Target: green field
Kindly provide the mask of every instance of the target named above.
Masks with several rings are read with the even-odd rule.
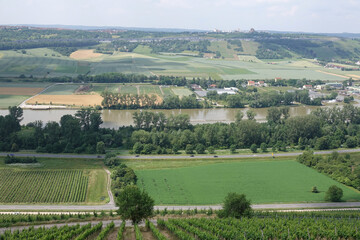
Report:
[[[42,91],[42,95],[71,95],[78,89],[80,85],[78,84],[56,84],[58,85],[54,85],[47,89],[43,92]]]
[[[107,180],[107,175],[102,166],[102,162],[94,160],[80,159],[48,159],[40,158],[36,164],[15,164],[5,165],[3,159],[0,160],[0,188],[3,194],[0,195],[0,203],[13,204],[28,203],[43,204],[41,203],[54,204],[62,203],[79,204],[102,204],[108,202],[108,197],[106,188]]]
[[[237,162],[210,164],[196,166],[165,169],[139,170],[135,171],[138,177],[138,185],[147,191],[155,200],[156,204],[217,204],[221,203],[228,192],[234,192],[245,193],[250,200],[254,203],[319,202],[324,201],[325,191],[332,185],[336,185],[342,188],[344,192],[343,200],[356,201],[360,200],[360,193],[357,192],[321,174],[294,161],[257,161],[255,162]],[[311,193],[312,186],[316,186],[321,192],[317,194]]]
[[[86,60],[75,60],[61,55],[45,48],[28,50],[26,54],[22,54],[21,51],[0,51],[0,77],[18,77],[20,74],[31,75],[38,77],[73,76],[80,74],[88,74],[93,75],[111,72],[134,73],[149,75],[168,75],[188,77],[188,78],[199,77],[228,80],[235,79],[272,79],[279,77],[286,79],[292,78],[303,79],[339,81],[348,78],[350,74],[359,74],[354,72],[344,72],[340,70],[325,69],[321,66],[312,63],[312,60],[305,59],[277,60],[259,60],[254,55],[258,46],[257,42],[249,41],[242,41],[244,52],[236,52],[233,47],[227,49],[227,43],[223,41],[218,42],[212,42],[210,49],[221,52],[225,59],[210,59],[191,56],[189,53],[181,53],[188,56],[181,56],[174,54],[153,54],[148,47],[139,46],[133,53],[126,53],[116,52],[112,55],[105,55],[100,59]],[[336,74],[341,76],[328,74],[318,71],[323,71]]]
[[[16,106],[18,105],[27,99],[31,97],[31,96],[13,95],[0,95],[0,108],[8,108],[10,106]]]
[[[155,85],[140,85],[140,94],[155,95],[161,96],[163,95],[160,90],[159,86]]]
[[[120,88],[120,93],[125,94],[138,94],[138,91],[136,86],[126,85],[122,86]]]

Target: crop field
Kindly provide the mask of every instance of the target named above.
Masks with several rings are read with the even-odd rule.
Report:
[[[23,171],[16,171],[8,169],[0,170],[0,189],[1,193],[0,200],[1,203],[46,203],[85,202],[88,185],[89,177],[85,175],[83,171],[79,170],[63,170],[57,171],[35,170],[31,171],[27,170]]]
[[[43,92],[42,91],[42,95],[71,95],[75,93],[76,89],[78,89],[80,85],[78,84],[56,84],[47,89]]]
[[[183,87],[172,87],[171,89],[175,95],[178,95],[179,97],[188,96],[192,95],[194,93],[187,88]],[[165,94],[165,91],[164,92]]]
[[[294,218],[289,217],[279,218],[275,217],[271,218],[260,218],[226,219],[191,218],[189,219],[169,219],[165,221],[161,219],[158,220],[158,227],[167,229],[171,234],[175,235],[180,239],[207,239],[211,240],[222,239],[311,239],[358,239],[359,235],[358,230],[360,226],[359,221],[355,218],[342,219],[338,218]],[[151,229],[153,230],[154,226]]]
[[[18,105],[30,97],[32,96],[15,95],[0,95],[0,108],[8,108],[10,106],[16,106]]]
[[[139,86],[140,88],[140,94],[155,95],[162,96],[161,90],[160,90],[159,86],[155,85],[141,85]]]
[[[30,104],[35,104],[56,105],[78,106],[89,107],[91,107],[99,105],[101,105],[103,98],[98,94],[75,95],[45,95],[41,94],[32,98],[25,103]]]
[[[95,53],[93,49],[80,49],[82,50],[78,50],[72,53],[71,52],[70,58],[77,60],[81,60],[88,59],[98,58],[104,55],[100,53]]]
[[[107,175],[102,166],[101,162],[95,160],[81,159],[52,159],[40,158],[36,164],[4,164],[4,160],[0,158],[0,188],[2,192],[0,195],[0,203],[4,203],[9,204],[14,203],[18,204],[23,203],[52,203],[56,204],[60,203],[81,204],[102,204],[108,202],[108,196],[106,188],[107,180]]]
[[[276,161],[238,162],[212,164],[190,167],[183,167],[168,169],[136,170],[138,178],[138,185],[147,191],[155,200],[156,204],[217,204],[221,203],[228,192],[234,192],[245,193],[250,200],[254,203],[298,202],[319,202],[324,200],[325,192],[331,185],[336,185],[342,188],[344,192],[344,200],[360,200],[360,193],[348,188],[341,184],[321,174],[294,161]],[[321,192],[317,194],[311,193],[312,186],[316,186]]]
[[[138,94],[138,88],[137,86],[127,85],[123,85],[125,86],[121,86],[120,89],[120,93],[127,94]]]
[[[76,54],[81,54],[75,59],[63,56],[49,49],[38,49],[26,50],[27,54],[22,54],[21,51],[0,51],[2,58],[0,58],[0,76],[17,77],[21,74],[30,75],[41,77],[62,76],[62,75],[73,76],[80,74],[88,74],[93,75],[110,72],[135,73],[150,75],[165,75],[182,76],[190,78],[195,77],[200,77],[229,80],[234,79],[272,79],[278,77],[286,79],[290,78],[320,80],[339,81],[350,77],[350,75],[360,75],[358,72],[344,72],[339,70],[327,69],[313,63],[309,60],[305,59],[279,60],[260,60],[253,56],[258,46],[255,42],[242,41],[244,52],[236,52],[232,47],[229,49],[226,42],[213,42],[211,48],[212,50],[221,52],[225,59],[210,59],[194,57],[189,54],[186,56],[155,54],[150,53],[150,48],[138,46],[134,53],[125,53],[117,52],[112,55],[104,55],[100,56],[91,49],[77,51]]]

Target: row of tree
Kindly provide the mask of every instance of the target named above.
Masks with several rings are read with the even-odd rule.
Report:
[[[268,147],[272,147],[279,150],[285,151],[287,146],[296,146],[300,149],[312,148],[317,149],[334,149],[342,146],[355,147],[360,144],[360,109],[351,105],[346,105],[342,108],[320,108],[305,116],[289,117],[289,107],[273,108],[268,109],[267,122],[255,122],[255,115],[253,111],[248,111],[246,120],[241,112],[237,114],[235,122],[230,124],[220,123],[192,125],[188,115],[181,115],[167,117],[162,113],[152,113],[145,111],[134,113],[134,126],[122,127],[116,130],[112,129],[100,128],[102,121],[100,113],[92,109],[82,109],[74,115],[64,115],[59,122],[50,122],[43,124],[40,120],[21,127],[22,112],[21,108],[14,107],[10,108],[9,114],[5,116],[0,116],[0,151],[6,151],[24,149],[35,149],[39,152],[49,152],[104,153],[107,148],[117,148],[123,146],[136,152],[153,153],[175,153],[180,150],[195,150],[201,152],[207,150],[213,152],[213,149],[248,148],[253,145],[259,147],[264,143]]]

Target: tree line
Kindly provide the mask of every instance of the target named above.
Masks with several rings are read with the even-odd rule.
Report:
[[[134,125],[116,129],[100,128],[102,121],[100,113],[93,109],[81,109],[74,115],[64,115],[59,122],[49,122],[44,124],[40,121],[31,122],[25,126],[21,126],[22,114],[21,108],[15,107],[9,108],[9,114],[5,116],[0,116],[0,151],[14,151],[26,149],[32,149],[38,152],[64,153],[105,153],[106,149],[123,147],[129,149],[138,154],[171,154],[176,153],[180,150],[184,150],[190,153],[195,151],[201,153],[207,152],[212,153],[217,149],[240,149],[249,148],[254,145],[266,151],[269,147],[274,151],[286,151],[287,147],[292,146],[301,150],[308,149],[314,149],[323,150],[344,147],[352,148],[360,145],[360,109],[349,104],[341,108],[321,108],[314,110],[310,115],[290,117],[288,107],[277,108],[273,107],[268,109],[267,122],[257,122],[253,111],[249,110],[245,116],[240,111],[236,116],[236,121],[232,123],[220,123],[191,125],[189,116],[181,114],[176,116],[172,115],[167,117],[162,113],[157,113],[144,111],[133,113]]]

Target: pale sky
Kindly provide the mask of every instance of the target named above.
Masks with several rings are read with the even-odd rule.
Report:
[[[178,28],[210,30],[216,28],[224,30],[232,30],[236,29],[245,30],[252,28],[259,30],[297,31],[316,32],[360,32],[360,0],[0,0],[0,25],[13,24],[49,24],[99,26],[144,27],[153,28]]]

